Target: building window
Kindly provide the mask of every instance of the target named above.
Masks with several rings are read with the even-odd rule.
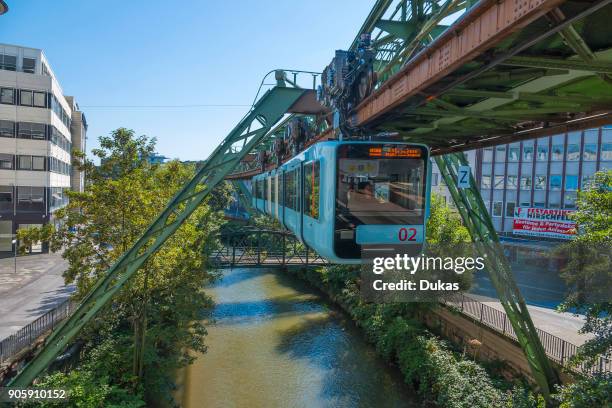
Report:
[[[612,160],[612,143],[606,143],[602,144],[601,156],[601,160],[608,161],[608,160]]]
[[[438,173],[434,173],[432,174],[432,178],[431,185],[433,186],[437,186],[438,184]]]
[[[45,125],[36,123],[20,122],[18,125],[18,138],[29,139],[44,140],[46,139],[45,134]]]
[[[44,171],[45,167],[46,157],[42,156],[32,156],[32,169],[35,170]]]
[[[15,104],[15,90],[11,88],[0,88],[0,103],[5,104]]]
[[[18,169],[21,170],[31,170],[32,168],[32,156],[26,155],[22,155],[18,156]]]
[[[493,148],[484,148],[483,153],[483,162],[492,162],[493,154]]]
[[[69,116],[63,108],[55,96],[52,93],[51,98],[51,108],[58,118],[63,122],[65,126],[69,129],[71,124],[71,120]]]
[[[44,140],[46,139],[45,134],[45,124],[31,123],[30,126],[32,139],[40,140]]]
[[[504,162],[506,159],[505,154],[506,150],[506,146],[497,146],[495,149],[495,158],[496,162]]]
[[[493,207],[492,216],[495,217],[500,217],[502,216],[503,204],[501,201],[497,201],[493,203]]]
[[[5,252],[13,250],[12,243],[13,235],[12,231],[13,231],[13,221],[0,221],[0,251],[5,251]]]
[[[570,161],[575,161],[579,160],[580,152],[580,146],[577,144],[568,144],[567,149],[567,160]]]
[[[70,153],[71,151],[71,142],[54,127],[51,127],[50,138],[52,143],[56,144],[57,146]]]
[[[536,208],[545,208],[545,203],[541,202],[534,202],[534,205],[532,205]]]
[[[0,54],[0,69],[4,70],[15,71],[16,71],[16,67],[17,57],[12,55]]]
[[[548,159],[548,153],[549,153],[547,145],[538,145],[537,148],[537,160],[540,161],[547,161]]]
[[[0,154],[0,169],[9,169],[7,170],[13,169],[14,157],[13,155],[7,154]]]
[[[514,217],[515,203],[516,202],[507,202],[506,205],[506,217]]]
[[[520,206],[524,208],[529,207],[531,207],[531,202],[521,202]]]
[[[583,160],[588,161],[592,161],[596,160],[597,156],[597,144],[585,144],[584,147],[583,156]]]
[[[509,147],[508,160],[511,161],[515,162],[519,160],[519,147],[513,147],[511,146]]]
[[[484,189],[490,189],[491,187],[491,176],[487,175],[483,175],[481,179],[481,188]]]
[[[33,95],[32,91],[25,90],[21,90],[20,93],[20,105],[28,106],[32,106],[33,104]]]
[[[517,179],[518,179],[516,175],[508,175],[507,178],[507,184],[506,188],[509,189],[516,189],[517,187]]]
[[[569,194],[565,196],[564,203],[564,208],[567,209],[575,209],[576,207],[575,200],[575,196],[571,194]]]
[[[35,73],[36,59],[24,57],[22,63],[22,71],[26,73],[30,73],[33,74]]]
[[[33,105],[36,107],[40,107],[45,108],[46,106],[46,93],[44,92],[38,92],[34,91],[33,94]]]
[[[533,159],[533,147],[532,145],[530,146],[524,146],[523,149],[523,161],[532,161]]]
[[[27,139],[31,139],[31,123],[21,122],[18,125],[18,137],[21,138]]]
[[[11,186],[0,186],[0,210],[6,211],[9,210],[13,210],[13,187]]]
[[[44,203],[44,187],[38,187],[18,186],[18,203]]]
[[[46,64],[42,63],[42,75],[51,77],[50,72]]]
[[[497,176],[496,174],[495,179],[494,189],[503,189],[504,187],[504,181],[505,177],[503,176]]]
[[[552,146],[552,160],[555,161],[559,161],[563,160],[564,150],[563,145],[561,144],[556,144]]]
[[[50,210],[55,210],[68,204],[68,198],[65,193],[64,188],[60,187],[50,187],[49,190],[49,206]]]
[[[520,183],[521,190],[529,190],[531,189],[532,181],[531,176],[521,176]]]
[[[534,180],[534,189],[537,190],[545,190],[546,188],[546,176],[544,175],[536,175],[535,179]]]
[[[568,191],[576,191],[578,188],[578,176],[576,175],[566,175],[565,180],[565,190]]]
[[[561,175],[550,175],[550,190],[552,191],[556,191],[561,190],[561,188],[562,180]]]
[[[5,137],[14,138],[15,136],[15,123],[10,121],[0,120],[0,137]]]

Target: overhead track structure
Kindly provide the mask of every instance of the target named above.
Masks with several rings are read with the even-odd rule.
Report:
[[[544,354],[523,299],[514,282],[507,262],[499,250],[499,241],[473,180],[470,189],[457,189],[456,170],[464,161],[462,151],[612,123],[612,0],[484,0],[480,1],[378,0],[348,50],[359,55],[365,43],[373,66],[367,71],[368,87],[358,86],[359,98],[352,98],[341,115],[316,103],[315,92],[298,89],[286,73],[277,73],[278,86],[266,93],[205,163],[196,176],[174,199],[133,248],[126,252],[84,301],[75,314],[47,340],[45,347],[14,381],[14,385],[25,386],[40,373],[78,332],[183,221],[222,178],[245,179],[282,161],[282,141],[299,130],[309,137],[305,144],[339,136],[341,126],[360,137],[380,136],[424,143],[430,146],[462,217],[474,240],[485,253],[497,256],[499,261],[489,261],[489,272],[541,390],[547,398],[557,378]],[[274,127],[286,111],[295,114]],[[259,122],[257,131],[249,127]]]
[[[434,155],[521,140],[564,131],[583,129],[612,123],[612,37],[609,22],[612,18],[611,1],[503,0],[499,1],[481,1],[471,7],[451,26],[420,50],[400,49],[389,59],[397,73],[378,83],[375,91],[359,103],[350,119],[354,125],[371,132],[398,131],[410,142],[422,141],[430,145]],[[394,62],[407,51],[412,52],[410,60]]]

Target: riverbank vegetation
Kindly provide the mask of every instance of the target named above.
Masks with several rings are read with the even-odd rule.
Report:
[[[203,317],[214,305],[202,287],[216,277],[205,268],[206,260],[205,248],[210,248],[220,221],[215,203],[228,204],[229,194],[221,189],[213,202],[202,205],[166,243],[162,250],[152,256],[112,300],[79,335],[74,349],[78,351],[73,362],[41,379],[39,385],[46,388],[64,388],[70,391],[70,401],[73,406],[156,406],[171,405],[174,372],[192,361],[191,351],[205,352]],[[154,152],[155,140],[144,136],[136,137],[133,131],[121,128],[100,139],[100,148],[92,151],[101,164],[97,165],[81,156],[75,167],[86,172],[87,182],[85,192],[68,192],[70,203],[55,213],[57,224],[25,231],[18,237],[25,248],[35,241],[47,241],[53,251],[61,251],[69,265],[64,275],[66,283],[76,285],[75,300],[82,300],[106,271],[139,237],[177,191],[193,174],[195,167],[174,161],[161,165],[150,164],[148,158]]]

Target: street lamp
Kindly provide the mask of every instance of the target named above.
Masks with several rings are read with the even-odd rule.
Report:
[[[16,275],[17,271],[17,239],[13,239],[12,242],[12,243],[14,247],[14,272]]]

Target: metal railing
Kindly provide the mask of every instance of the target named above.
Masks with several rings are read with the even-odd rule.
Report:
[[[321,266],[330,264],[314,251],[306,247],[290,232],[277,230],[253,228],[245,228],[240,230],[219,235],[219,246],[212,251],[210,259],[214,267],[262,267],[285,266]]]
[[[0,341],[0,364],[15,356],[22,351],[30,346],[44,334],[56,327],[60,322],[70,315],[75,308],[77,304],[69,299],[67,299],[54,308],[22,328],[12,335]]]
[[[443,304],[452,306],[460,310],[462,314],[466,315],[486,326],[518,342],[518,340],[506,313],[502,311],[487,305],[462,293],[453,296],[442,301]],[[536,328],[538,334],[547,356],[553,361],[563,366],[565,366],[573,356],[577,354],[578,346],[540,329]],[[590,366],[583,364],[579,365],[575,369],[583,373],[591,374],[601,372],[612,372],[612,360],[609,356],[599,356],[597,364]]]

